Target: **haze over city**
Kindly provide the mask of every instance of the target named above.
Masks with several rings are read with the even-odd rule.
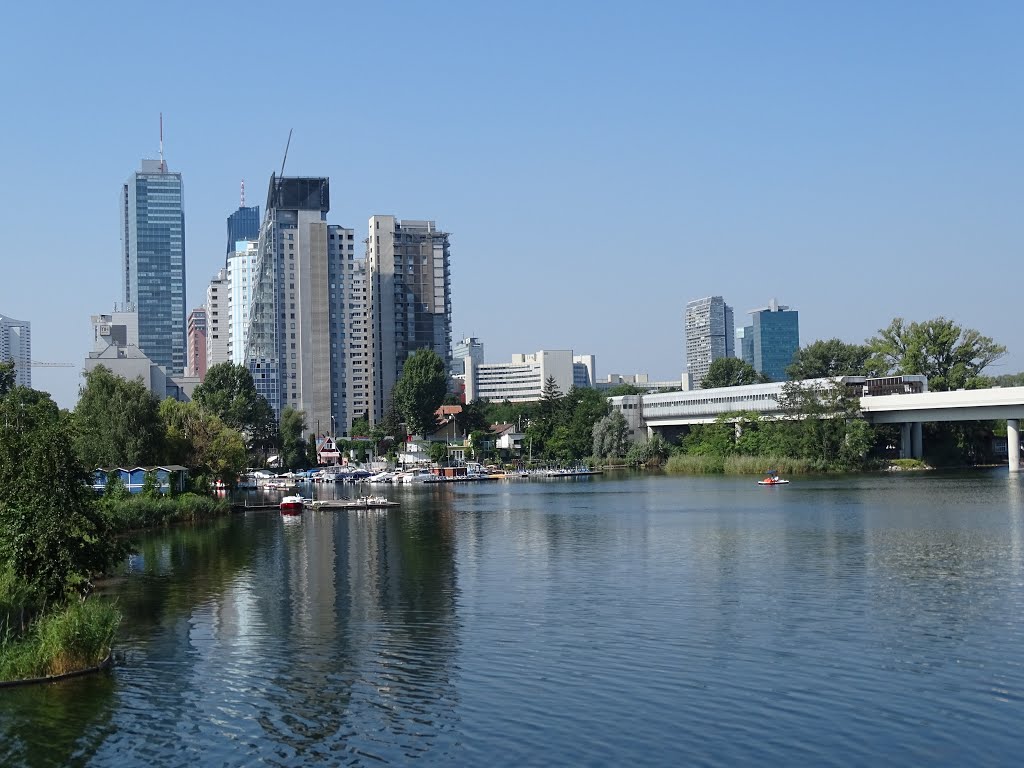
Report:
[[[512,353],[567,348],[597,357],[597,374],[643,372],[658,380],[677,379],[684,367],[683,308],[689,299],[720,294],[735,308],[737,327],[773,297],[799,311],[801,344],[832,337],[859,343],[899,315],[914,321],[945,315],[1006,345],[1010,352],[990,374],[1024,370],[1024,331],[1019,320],[1022,88],[1018,35],[1024,13],[1018,4],[953,5],[864,3],[849,8],[816,4],[525,3],[510,6],[316,3],[292,9],[251,2],[176,8],[128,4],[17,6],[6,12],[8,39],[0,53],[5,97],[6,180],[0,198],[9,223],[0,313],[31,322],[33,358],[75,367],[34,369],[32,382],[66,407],[74,406],[83,361],[91,345],[90,315],[110,310],[120,298],[119,192],[141,158],[158,156],[158,114],[163,113],[166,165],[184,177],[188,309],[202,305],[207,282],[224,263],[225,218],[239,206],[239,181],[246,180],[246,204],[264,206],[269,174],[279,170],[290,129],[286,174],[331,177],[331,223],[353,228],[362,237],[371,214],[433,220],[451,235],[453,337],[480,337],[489,362],[507,360]]]

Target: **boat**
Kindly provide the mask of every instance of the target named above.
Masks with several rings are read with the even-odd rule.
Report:
[[[298,495],[292,495],[284,497],[280,503],[280,511],[282,515],[298,515],[302,513],[305,505],[305,501],[303,497]]]
[[[777,471],[769,471],[763,479],[758,481],[758,485],[775,485],[788,484],[790,481],[779,477]]]

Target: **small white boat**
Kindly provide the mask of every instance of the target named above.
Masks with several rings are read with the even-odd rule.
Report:
[[[778,485],[787,484],[791,481],[780,478],[776,472],[769,472],[763,479],[758,481],[758,485]]]

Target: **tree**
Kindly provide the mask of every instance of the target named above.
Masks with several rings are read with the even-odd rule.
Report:
[[[863,344],[848,344],[836,338],[826,340],[818,340],[798,350],[786,371],[788,377],[792,380],[801,380],[842,376],[865,376],[874,374],[866,364],[871,354],[871,348]]]
[[[784,387],[779,402],[788,419],[776,424],[776,429],[791,433],[785,454],[809,459],[822,467],[854,468],[860,464],[873,441],[873,433],[870,426],[859,418],[859,400],[851,395],[842,383],[831,383],[825,386],[804,385],[799,382],[789,382]]]
[[[182,464],[192,469],[192,487],[203,487],[207,479],[217,479],[232,486],[246,465],[246,449],[241,433],[225,424],[219,417],[206,412],[193,402],[184,403],[168,398],[161,402],[159,412],[165,428],[164,460],[168,463]]]
[[[428,455],[432,462],[440,465],[446,461],[448,452],[446,443],[438,442],[431,442],[428,447]]]
[[[612,409],[610,413],[595,422],[592,429],[593,443],[593,454],[595,458],[607,458],[623,456],[628,449],[629,443],[628,435],[629,428],[625,418],[620,410]]]
[[[268,451],[278,437],[273,411],[266,399],[256,391],[255,384],[251,374],[246,366],[225,362],[210,367],[204,380],[194,391],[192,400],[208,412],[217,416],[227,425],[241,432],[247,439],[250,446],[264,452]]]
[[[115,537],[106,518],[97,504],[88,475],[79,459],[66,448],[72,441],[73,426],[69,414],[61,411],[47,394],[19,386],[0,399],[0,567],[7,566],[27,591],[27,599],[35,605],[89,592],[91,575],[109,570],[127,554],[126,544]]]
[[[279,428],[281,439],[282,466],[289,469],[299,468],[301,464],[305,463],[306,441],[303,436],[306,428],[305,413],[290,406],[285,406],[282,410],[280,419]],[[313,436],[314,443],[316,438]]]
[[[433,431],[436,424],[436,412],[442,402],[447,391],[448,377],[444,361],[437,353],[430,349],[419,349],[406,359],[402,373],[392,390],[392,397],[395,407],[404,419],[409,431],[414,434],[426,435]]]
[[[603,393],[606,397],[610,397],[628,395],[633,395],[640,394],[646,391],[645,389],[638,386],[626,383],[622,383],[614,386],[607,390]]]
[[[93,468],[103,466],[142,466],[156,463],[162,451],[164,436],[164,427],[159,415],[159,403],[139,379],[130,381],[117,376],[104,366],[98,366],[87,373],[74,414],[75,433],[73,443],[79,458],[85,466]]]
[[[872,354],[869,363],[883,375],[922,374],[927,377],[929,390],[936,391],[980,388],[986,383],[982,373],[988,366],[1006,355],[1006,347],[995,343],[992,338],[984,336],[974,329],[965,329],[942,316],[928,321],[907,323],[898,317],[867,342]]]
[[[701,387],[705,389],[723,387],[728,387],[762,383],[769,381],[767,377],[757,371],[748,363],[737,358],[727,357],[714,360],[710,365],[707,373],[701,383]]]
[[[460,434],[468,434],[474,431],[485,431],[489,430],[491,422],[487,419],[487,410],[485,404],[478,400],[463,405],[460,413],[456,414],[455,418],[457,427]]]
[[[8,360],[0,363],[0,397],[5,396],[8,392],[14,388],[16,380],[16,375],[15,364],[13,360]]]

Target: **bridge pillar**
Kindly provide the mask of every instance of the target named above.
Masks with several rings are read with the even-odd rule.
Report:
[[[901,458],[910,458],[912,450],[911,439],[911,424],[908,422],[901,423],[900,457]]]
[[[1007,435],[1009,466],[1009,472],[1020,472],[1020,426],[1019,419],[1007,419]]]
[[[913,422],[911,426],[911,440],[912,458],[920,459],[923,458],[923,426],[921,422]]]

